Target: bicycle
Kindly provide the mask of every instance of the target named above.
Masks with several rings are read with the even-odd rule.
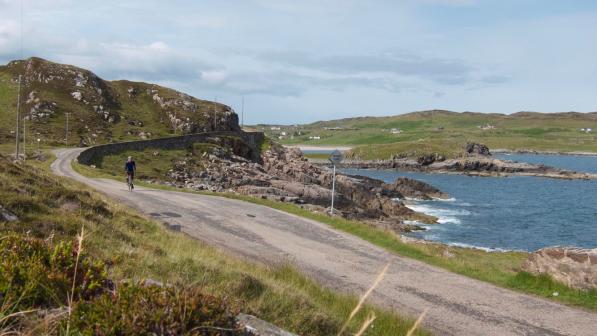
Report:
[[[129,191],[132,191],[134,189],[133,178],[133,174],[129,173],[128,175],[127,173],[127,183]]]

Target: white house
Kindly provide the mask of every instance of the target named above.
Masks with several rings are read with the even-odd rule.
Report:
[[[392,128],[391,131],[392,134],[400,134],[401,132],[402,131],[398,128]]]

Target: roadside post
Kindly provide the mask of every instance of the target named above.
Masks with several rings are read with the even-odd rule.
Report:
[[[332,190],[331,209],[330,212],[332,214],[334,213],[334,209],[335,189],[336,169],[336,165],[340,164],[343,160],[344,159],[343,155],[340,151],[336,149],[331,154],[328,160],[332,163],[333,167],[333,171]]]

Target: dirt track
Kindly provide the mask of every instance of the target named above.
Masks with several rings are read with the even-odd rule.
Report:
[[[367,288],[386,263],[391,260],[392,264],[386,277],[376,291],[373,300],[381,305],[415,317],[426,308],[430,308],[424,325],[440,335],[597,335],[597,314],[569,307],[497,287],[443,270],[417,261],[397,256],[351,235],[334,230],[323,224],[258,205],[224,198],[142,188],[129,192],[125,184],[112,180],[87,178],[73,171],[70,164],[81,150],[71,149],[56,152],[58,159],[51,165],[54,173],[78,180],[155,218],[198,239],[248,258],[271,264],[290,263],[325,285],[343,291],[359,294]]]

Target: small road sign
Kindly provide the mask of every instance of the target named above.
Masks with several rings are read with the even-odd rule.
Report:
[[[338,150],[334,150],[331,154],[329,158],[329,160],[333,165],[337,165],[341,163],[343,161],[344,157],[342,153]]]

